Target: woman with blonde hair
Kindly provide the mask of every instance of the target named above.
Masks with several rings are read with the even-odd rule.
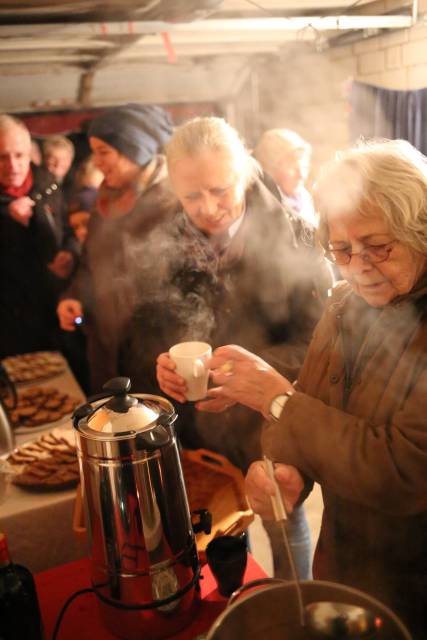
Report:
[[[345,281],[337,285],[314,334],[296,386],[257,356],[232,345],[217,349],[210,364],[217,387],[210,392],[225,402],[240,402],[270,419],[271,413],[276,418],[264,429],[264,451],[277,463],[275,474],[290,510],[308,479],[321,485],[325,509],[314,564],[314,577],[345,583],[374,595],[402,617],[417,640],[425,639],[427,625],[427,160],[405,140],[368,143],[344,153],[322,170],[315,191],[315,200],[320,216],[320,236],[327,258],[339,266]],[[270,496],[273,492],[262,462],[256,462],[248,472],[247,489],[253,508],[264,517],[271,517]],[[228,374],[219,369],[227,361]]]
[[[178,411],[183,417],[180,433],[185,445],[193,448],[202,447],[213,449],[226,456],[243,470],[260,455],[259,440],[261,419],[253,413],[231,401],[212,398],[199,402],[195,407],[186,402],[186,386],[166,350],[173,344],[185,340],[204,340],[215,346],[230,340],[263,353],[264,357],[292,379],[296,377],[315,323],[319,317],[330,281],[321,256],[309,261],[295,244],[291,226],[281,205],[265,186],[259,176],[259,169],[234,128],[220,118],[197,118],[176,129],[166,149],[169,177],[182,208],[170,230],[169,240],[160,253],[170,262],[163,269],[161,260],[156,265],[159,273],[166,272],[166,285],[157,284],[154,289],[163,293],[164,303],[140,309],[141,335],[147,345],[147,320],[151,319],[158,346],[157,377],[162,390],[181,404]],[[311,576],[310,537],[303,510],[299,508],[292,519],[292,537],[301,577]],[[288,569],[278,551],[280,542],[271,537],[276,575],[289,576]],[[226,410],[220,420],[209,412],[216,412],[220,408]],[[151,242],[152,247],[159,246],[160,240]],[[324,273],[324,282],[316,277]]]

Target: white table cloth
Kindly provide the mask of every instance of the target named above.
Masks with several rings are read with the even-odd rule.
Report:
[[[72,529],[72,519],[76,489],[50,491],[45,493],[27,490],[11,484],[6,499],[0,506],[0,530],[7,535],[10,551],[14,562],[24,565],[34,572],[42,571],[80,558],[86,554],[86,545],[76,539]],[[37,386],[53,386],[84,401],[84,395],[73,375],[67,367],[66,372],[37,384]],[[47,425],[44,431],[37,428],[33,431],[15,436],[17,446],[29,441],[38,439],[43,433],[48,433],[58,423]],[[60,425],[72,429],[71,421],[67,420]]]

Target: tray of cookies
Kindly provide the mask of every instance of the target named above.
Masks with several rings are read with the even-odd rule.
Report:
[[[62,428],[57,428],[43,435],[39,439],[25,444],[17,448],[5,458],[14,471],[12,478],[12,483],[24,489],[36,491],[50,491],[67,489],[77,485],[79,478],[79,470],[73,430]]]
[[[18,400],[17,405],[13,408],[9,408],[9,413],[10,419],[15,428],[15,433],[30,433],[39,430],[46,429],[46,425],[63,422],[67,417],[71,415],[75,407],[81,403],[81,398],[76,397],[69,394],[56,387],[48,385],[49,386],[33,386],[18,392],[17,396]],[[5,401],[6,406],[11,405],[11,399]]]
[[[6,357],[1,361],[11,381],[15,383],[27,383],[45,379],[55,376],[65,371],[67,366],[66,362],[61,353],[54,351],[38,351],[40,352],[29,353]]]

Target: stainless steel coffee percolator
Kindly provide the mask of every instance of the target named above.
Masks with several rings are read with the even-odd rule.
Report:
[[[90,546],[92,581],[104,623],[112,633],[129,640],[144,638],[154,639],[167,637],[187,625],[194,616],[199,599],[199,566],[194,531],[203,529],[209,533],[209,516],[193,527],[189,510],[174,426],[177,416],[171,403],[164,398],[146,394],[129,394],[130,378],[115,378],[104,385],[105,393],[93,397],[74,412],[73,421],[77,434],[77,444]]]

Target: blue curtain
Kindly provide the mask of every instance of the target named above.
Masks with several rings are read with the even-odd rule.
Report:
[[[419,150],[427,156],[427,88],[410,91],[400,91],[387,89],[353,81],[350,97],[351,112],[350,117],[350,127],[352,139],[356,140],[362,136],[366,138],[387,138],[394,139],[398,138],[405,139],[412,143]]]

